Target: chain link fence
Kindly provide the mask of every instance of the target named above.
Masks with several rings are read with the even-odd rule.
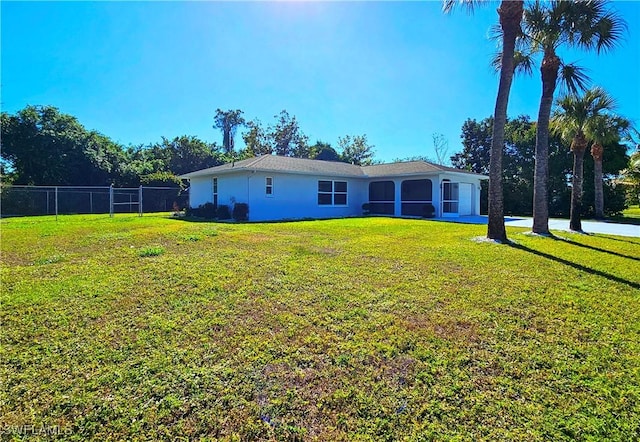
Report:
[[[1,185],[0,190],[0,217],[76,214],[99,214],[132,213],[141,215],[145,213],[177,211],[184,209],[188,203],[188,192],[178,187],[154,187],[142,186],[138,188],[125,188],[89,186],[43,186]]]

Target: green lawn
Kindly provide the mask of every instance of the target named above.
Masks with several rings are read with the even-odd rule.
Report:
[[[526,236],[523,229],[508,229],[513,246],[471,241],[485,232],[486,227],[417,220],[374,218],[263,224],[196,223],[160,217],[118,216],[113,219],[99,215],[1,220],[2,269],[0,427],[9,438],[39,440],[30,433],[47,430],[66,440],[530,440],[637,440],[640,434],[640,238],[562,233],[555,239]]]
[[[632,206],[628,208],[623,212],[623,217],[628,218],[634,218],[639,219],[640,217],[640,206]]]

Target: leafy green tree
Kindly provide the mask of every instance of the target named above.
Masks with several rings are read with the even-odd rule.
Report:
[[[282,110],[279,115],[275,115],[276,120],[276,124],[269,129],[268,136],[273,147],[273,153],[282,156],[291,156],[305,158],[309,158],[308,138],[300,129],[298,122],[295,116],[291,117],[286,110]]]
[[[500,68],[500,77],[494,113],[494,122],[491,140],[491,147],[489,171],[489,196],[487,238],[505,242],[507,237],[504,221],[504,195],[502,177],[503,168],[502,164],[504,143],[504,128],[507,118],[507,111],[509,96],[515,68],[515,57],[516,41],[521,32],[521,27],[524,5],[522,1],[504,0],[500,3],[498,11],[502,41],[502,48]],[[444,11],[449,12],[457,2],[466,6],[471,11],[476,4],[483,3],[490,3],[470,0],[444,0]]]
[[[107,137],[94,131],[87,131],[74,116],[61,113],[58,109],[52,106],[28,106],[13,115],[2,113],[1,142],[1,153],[3,162],[10,173],[15,184],[50,185],[106,185],[118,180],[125,158],[122,148]]]
[[[535,178],[534,195],[533,232],[541,234],[549,234],[548,223],[549,216],[548,183],[549,137],[549,124],[552,105],[558,79],[573,94],[585,89],[587,78],[582,69],[573,64],[564,63],[557,54],[558,47],[565,46],[595,51],[599,53],[611,49],[620,43],[625,24],[619,16],[608,9],[608,1],[556,1],[545,3],[537,1],[526,8],[524,16],[525,41],[529,44],[532,54],[542,54],[541,68],[542,92],[537,121]]]
[[[234,151],[234,140],[236,131],[239,126],[243,126],[245,122],[244,118],[242,117],[243,111],[237,109],[224,111],[218,108],[214,117],[214,128],[217,128],[221,130],[223,135],[223,148],[226,153],[230,153]]]
[[[194,136],[183,135],[172,139],[162,137],[160,142],[144,146],[139,146],[129,149],[127,153],[130,161],[128,170],[127,179],[129,185],[137,185],[142,182],[144,177],[159,173],[170,173],[177,176],[190,172],[218,165],[224,163],[223,154],[215,143],[209,144]]]
[[[273,153],[273,148],[268,137],[267,133],[258,119],[249,121],[246,125],[249,130],[241,135],[245,144],[245,148],[241,154],[242,157],[246,158]]]
[[[536,125],[527,116],[520,116],[514,120],[507,120],[505,127],[505,149],[503,159],[504,210],[506,214],[531,215],[532,211],[533,179],[535,139]],[[478,173],[486,174],[489,169],[493,118],[487,118],[481,121],[467,120],[462,127],[462,140],[463,150],[451,157],[452,166]],[[553,181],[551,188],[552,193],[558,196],[554,208],[559,205],[559,199],[563,199],[567,193],[568,187],[564,178],[570,169],[570,160],[558,137],[552,137],[550,150],[554,160],[551,165]],[[486,214],[487,188],[484,184],[481,189],[481,211]]]
[[[329,144],[321,141],[317,141],[315,145],[311,146],[311,154],[313,159],[328,161],[341,161],[340,156],[336,150]]]
[[[374,163],[374,146],[368,143],[366,134],[356,136],[347,135],[338,139],[338,147],[341,153],[340,154],[342,161],[357,165],[370,165]]]

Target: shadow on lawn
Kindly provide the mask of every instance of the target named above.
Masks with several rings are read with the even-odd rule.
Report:
[[[635,241],[624,239],[619,238],[606,235],[599,234],[598,237],[601,238],[608,240],[623,242],[624,242],[636,245],[639,244],[638,241]]]
[[[547,253],[532,249],[523,245],[514,243],[510,243],[511,247],[543,257],[566,265],[581,271],[595,275],[620,283],[625,284],[636,289],[640,289],[640,283],[628,280],[599,270],[593,269]]]
[[[616,256],[637,261],[640,261],[640,257],[630,256],[626,255],[616,252],[584,244],[579,243],[569,239],[554,236],[553,239],[567,243],[575,246],[584,248],[600,252],[605,253]]]

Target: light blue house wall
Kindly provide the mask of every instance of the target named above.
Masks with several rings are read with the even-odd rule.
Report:
[[[370,192],[370,183],[384,182],[384,212],[371,212],[393,216],[423,216],[425,206],[432,203],[436,217],[451,217],[480,214],[480,182],[488,177],[422,162],[396,163],[362,168],[349,164],[279,157],[268,155],[195,172],[182,176],[190,180],[190,207],[197,207],[206,203],[215,203],[232,207],[237,203],[248,203],[250,221],[315,218],[336,218],[362,215],[364,203],[373,203],[374,198]],[[330,187],[343,196],[329,195],[319,190],[320,182],[332,182]],[[346,199],[337,189],[343,187],[346,182]],[[403,193],[403,185],[413,188],[414,192]],[[218,194],[214,196],[214,180]],[[426,190],[429,186],[430,181],[431,193]],[[332,203],[326,205],[327,197]]]

